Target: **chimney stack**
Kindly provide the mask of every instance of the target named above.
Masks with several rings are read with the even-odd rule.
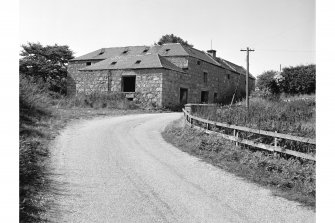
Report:
[[[209,54],[214,58],[216,58],[216,50],[210,49],[212,50],[207,50],[208,55]]]

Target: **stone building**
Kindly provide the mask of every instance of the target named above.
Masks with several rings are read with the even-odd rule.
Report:
[[[109,93],[118,92],[123,92],[126,98],[149,106],[168,107],[172,107],[187,103],[218,103],[231,100],[235,91],[237,96],[241,96],[245,95],[245,74],[246,72],[244,68],[221,58],[216,58],[216,50],[201,51],[194,48],[184,46],[178,43],[153,46],[135,46],[123,47],[103,48],[71,60],[68,67],[68,94],[73,95],[80,93],[89,94],[95,92]],[[255,78],[249,74],[249,91],[254,90],[255,86]]]

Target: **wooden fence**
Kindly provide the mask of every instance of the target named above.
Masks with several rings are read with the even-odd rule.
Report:
[[[302,158],[315,161],[315,154],[304,153],[297,151],[291,150],[278,146],[278,139],[283,139],[316,145],[315,139],[306,138],[273,132],[255,129],[250,128],[241,126],[232,125],[225,123],[220,123],[200,118],[192,115],[184,109],[183,110],[186,124],[196,129],[203,130],[209,134],[218,134],[224,138],[230,140],[235,141],[237,146],[239,143],[243,144],[274,152],[278,152],[283,153]],[[243,139],[239,137],[239,131],[272,137],[274,138],[273,143],[274,145],[259,143],[252,140],[247,139]],[[210,124],[213,128],[217,127],[221,127],[233,130],[233,135],[229,135],[210,130]],[[206,128],[201,127],[194,124],[194,120],[195,121],[206,124]]]

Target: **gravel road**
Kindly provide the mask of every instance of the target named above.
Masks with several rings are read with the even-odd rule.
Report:
[[[56,140],[51,158],[51,164],[54,169],[54,179],[57,183],[58,192],[55,196],[55,203],[54,212],[49,217],[51,221],[60,222],[190,222],[258,222],[315,222],[315,212],[285,199],[272,196],[270,191],[203,162],[183,152],[164,141],[160,133],[168,123],[181,117],[181,113],[162,113],[158,114],[146,114],[104,118],[82,121],[69,125]]]

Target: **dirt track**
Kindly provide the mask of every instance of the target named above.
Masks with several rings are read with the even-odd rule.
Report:
[[[168,123],[180,117],[180,113],[163,113],[159,114],[151,114],[133,115],[83,121],[68,126],[56,140],[52,161],[60,195],[55,196],[58,214],[49,217],[58,222],[193,222],[315,222],[315,213],[293,202],[277,197],[272,196],[270,191],[251,183],[245,181],[208,164],[202,162],[167,143],[161,137],[160,133]]]

